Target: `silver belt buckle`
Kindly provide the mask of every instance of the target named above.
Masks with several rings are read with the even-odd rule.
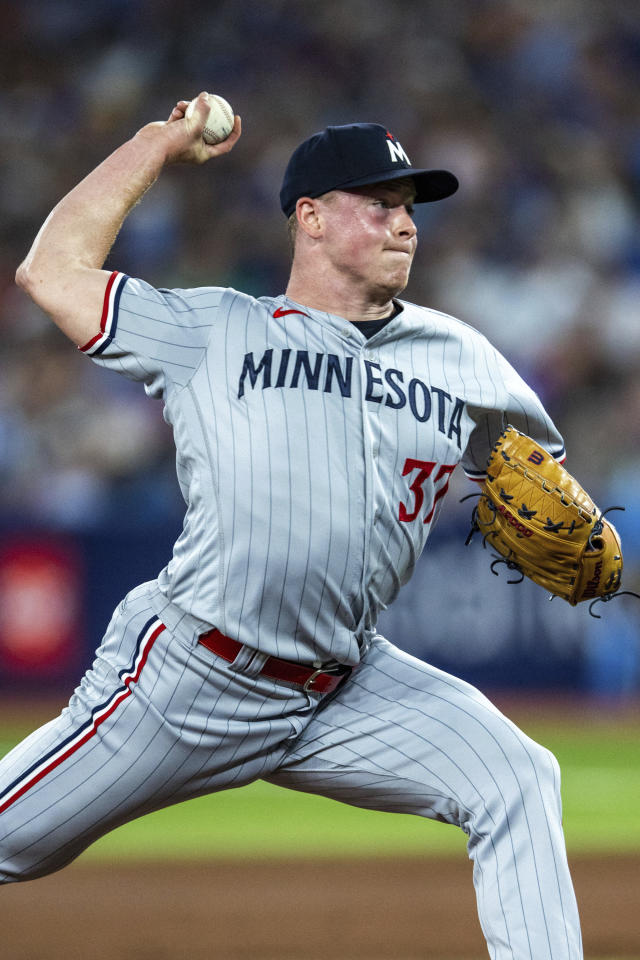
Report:
[[[324,668],[320,668],[315,670],[303,685],[303,691],[307,692],[313,689],[313,684],[317,677],[325,672]]]

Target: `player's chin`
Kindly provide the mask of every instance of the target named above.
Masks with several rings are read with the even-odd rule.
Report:
[[[407,287],[410,272],[408,268],[405,270],[398,270],[386,276],[380,285],[390,299],[400,294]]]

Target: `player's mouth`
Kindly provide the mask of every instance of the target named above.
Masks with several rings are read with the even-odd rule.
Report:
[[[398,253],[403,254],[410,257],[413,255],[413,251],[411,248],[403,247],[390,247],[385,249],[389,252],[394,252]]]

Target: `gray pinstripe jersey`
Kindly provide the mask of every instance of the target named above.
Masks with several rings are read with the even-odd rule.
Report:
[[[392,602],[412,572],[441,505],[453,469],[459,462],[470,477],[479,478],[505,418],[562,459],[562,440],[534,392],[480,333],[452,317],[403,302],[401,312],[368,342],[355,325],[342,318],[296,304],[284,297],[255,299],[231,289],[160,290],[116,272],[109,281],[100,331],[83,349],[99,364],[143,382],[149,395],[164,399],[165,419],[172,425],[177,449],[177,475],[187,506],[185,522],[170,562],[159,576],[160,591],[181,610],[262,652],[305,663],[332,660],[355,664],[361,642],[373,632],[379,611]]]

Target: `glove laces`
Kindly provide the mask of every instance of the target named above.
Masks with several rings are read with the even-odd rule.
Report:
[[[617,589],[621,581],[618,575],[616,583],[612,582],[609,591],[591,601],[588,607],[589,614],[595,619],[601,619],[600,614],[594,613],[592,608],[599,602],[605,603],[622,596],[632,596],[640,600],[640,594],[627,590],[621,591]],[[519,579],[509,579],[505,582],[511,585],[522,583],[526,576],[520,565],[513,559],[515,554],[504,557],[494,552],[495,559],[491,562],[490,569],[495,576],[499,576],[499,572],[494,568],[500,564],[504,564],[509,571],[517,571],[520,575]],[[594,540],[602,534],[604,528],[603,519],[609,513],[615,510],[625,511],[623,506],[611,506],[601,512],[593,527],[588,539],[586,549],[594,551],[600,548]],[[476,532],[481,532],[481,526],[478,520],[478,504],[473,507],[471,519],[471,526],[465,541],[465,546],[469,546]],[[475,492],[464,496],[460,499],[460,503],[473,498],[481,498],[486,495],[482,492]],[[483,535],[482,547],[486,549],[487,541],[495,532],[490,530]],[[496,506],[490,499],[486,498],[487,505],[495,517],[496,513]],[[548,599],[552,600],[556,598],[557,594],[551,594]],[[548,521],[547,528],[552,529],[551,521]]]

